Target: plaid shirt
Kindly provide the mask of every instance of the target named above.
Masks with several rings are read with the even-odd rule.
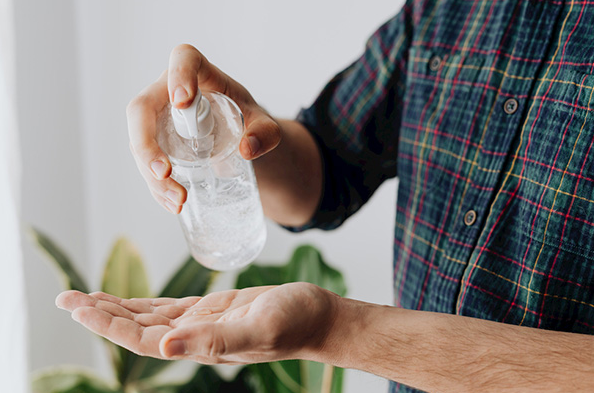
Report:
[[[397,16],[387,22],[369,40],[364,55],[329,83],[311,108],[302,111],[299,117],[316,138],[323,154],[325,186],[320,208],[310,226],[329,229],[337,226],[364,204],[385,178],[399,177],[394,247],[394,281],[395,305],[406,308],[463,315],[538,328],[594,334],[594,109],[594,0],[421,0],[408,2]],[[406,387],[392,384],[392,391],[413,391]]]

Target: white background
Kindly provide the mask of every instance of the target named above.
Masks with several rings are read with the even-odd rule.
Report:
[[[125,108],[129,100],[166,68],[170,50],[179,43],[191,43],[200,49],[211,61],[248,88],[261,105],[277,116],[293,117],[300,108],[310,104],[327,81],[359,56],[370,33],[399,10],[403,1],[307,0],[291,2],[267,0],[235,1],[114,1],[15,0],[17,49],[18,120],[20,131],[22,165],[21,210],[24,224],[38,226],[63,245],[93,288],[98,290],[102,267],[112,244],[120,234],[129,237],[142,252],[155,293],[188,253],[176,219],[154,203],[136,168],[128,147]],[[285,262],[297,244],[312,243],[322,250],[327,261],[345,273],[350,297],[377,303],[391,304],[392,254],[396,182],[391,180],[382,186],[367,205],[341,228],[330,233],[314,231],[298,235],[290,234],[269,223],[269,238],[259,261]],[[30,368],[34,370],[56,364],[75,364],[91,367],[107,377],[110,373],[99,341],[54,307],[54,298],[63,288],[58,276],[24,235],[23,244],[30,327]],[[359,371],[346,373],[345,392],[386,391],[386,381]],[[232,285],[233,275],[224,275],[216,286],[223,289]]]
[[[27,381],[27,318],[25,306],[25,295],[19,219],[20,205],[20,153],[17,129],[16,105],[15,101],[16,87],[15,36],[12,0],[0,0],[0,249],[2,272],[0,276],[0,309],[2,313],[0,320],[0,360],[0,379],[3,383],[3,389],[18,393],[26,391]]]

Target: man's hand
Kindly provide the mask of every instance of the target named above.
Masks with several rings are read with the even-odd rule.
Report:
[[[291,358],[307,358],[322,348],[336,317],[337,303],[340,297],[315,285],[304,283],[294,283],[278,286],[259,287],[213,293],[203,297],[139,299],[124,299],[99,292],[88,295],[77,291],[62,292],[56,299],[57,306],[72,312],[72,318],[99,335],[140,355],[169,359],[190,359],[204,364],[227,363],[249,363],[273,361]]]
[[[197,297],[178,299],[122,299],[102,293],[88,295],[73,291],[64,292],[55,300],[58,306],[72,312],[73,318],[94,332],[138,354],[167,359],[188,359],[207,364],[218,363],[255,363],[295,358],[318,361],[341,367],[359,369],[430,392],[539,392],[594,391],[594,336],[551,331],[516,326],[460,316],[409,310],[371,304],[340,297],[315,285],[302,282],[270,287],[259,287],[214,293],[203,298]]]
[[[185,188],[170,178],[172,168],[170,162],[156,142],[158,117],[169,102],[177,108],[187,108],[195,98],[198,88],[220,92],[228,96],[236,102],[242,110],[246,124],[246,130],[239,147],[240,152],[245,159],[254,159],[274,149],[280,143],[280,128],[277,122],[260,107],[245,88],[213,65],[196,49],[189,45],[179,45],[171,52],[168,70],[163,73],[158,80],[143,90],[129,104],[127,108],[128,127],[130,142],[130,148],[140,171],[156,201],[169,211],[176,214],[180,212],[187,195]]]

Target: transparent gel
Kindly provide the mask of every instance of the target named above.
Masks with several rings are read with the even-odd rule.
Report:
[[[243,116],[235,103],[220,93],[204,91],[201,95],[201,100],[209,100],[208,116],[213,116],[207,122],[207,130],[201,129],[200,116],[205,117],[199,106],[197,112],[198,134],[191,135],[177,131],[185,126],[179,118],[172,117],[169,113],[176,113],[169,106],[160,117],[161,121],[157,138],[159,144],[168,156],[172,164],[172,178],[185,187],[188,193],[187,200],[183,206],[179,219],[192,256],[199,262],[210,269],[223,271],[240,268],[252,262],[259,254],[263,248],[266,240],[266,227],[255,176],[251,162],[242,158],[238,151],[239,142],[244,130]]]

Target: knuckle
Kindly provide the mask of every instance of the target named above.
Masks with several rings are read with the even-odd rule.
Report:
[[[165,208],[166,208],[165,203],[163,197],[160,196],[158,192],[151,187],[149,185],[149,190],[154,200],[160,205]]]
[[[192,45],[185,43],[181,43],[183,44],[179,44],[174,47],[173,52],[185,52],[187,51],[199,53],[199,51]]]
[[[128,116],[138,111],[144,110],[150,106],[152,102],[151,97],[145,94],[140,94],[134,98],[130,101],[126,108],[126,112]]]
[[[273,144],[273,148],[274,147],[279,144],[280,140],[281,140],[282,136],[280,125],[276,122],[273,122],[273,126],[272,126],[270,131],[272,139]]]
[[[207,59],[200,51],[191,45],[187,44],[180,44],[173,49],[170,61],[169,75],[170,81],[172,77],[175,79],[187,80],[189,81],[196,77],[196,72],[199,72],[205,69],[204,65],[208,63]]]
[[[207,345],[206,352],[211,359],[216,359],[226,354],[226,350],[227,346],[225,341],[222,336],[223,335],[218,334],[214,334],[212,338]]]
[[[286,345],[285,341],[285,337],[277,330],[272,330],[268,336],[266,340],[261,347],[267,351],[273,352],[277,352],[284,348]]]
[[[153,195],[158,201],[160,203],[164,205],[167,199],[165,196],[166,187],[164,185],[162,180],[158,180],[153,178],[148,184],[149,188],[153,194]]]
[[[181,185],[178,191],[180,195],[180,202],[183,206],[187,200],[187,190],[182,186]]]
[[[147,164],[151,161],[160,157],[157,153],[155,143],[147,140],[142,140],[144,141],[139,141],[135,143],[131,144],[132,151],[146,164]]]

